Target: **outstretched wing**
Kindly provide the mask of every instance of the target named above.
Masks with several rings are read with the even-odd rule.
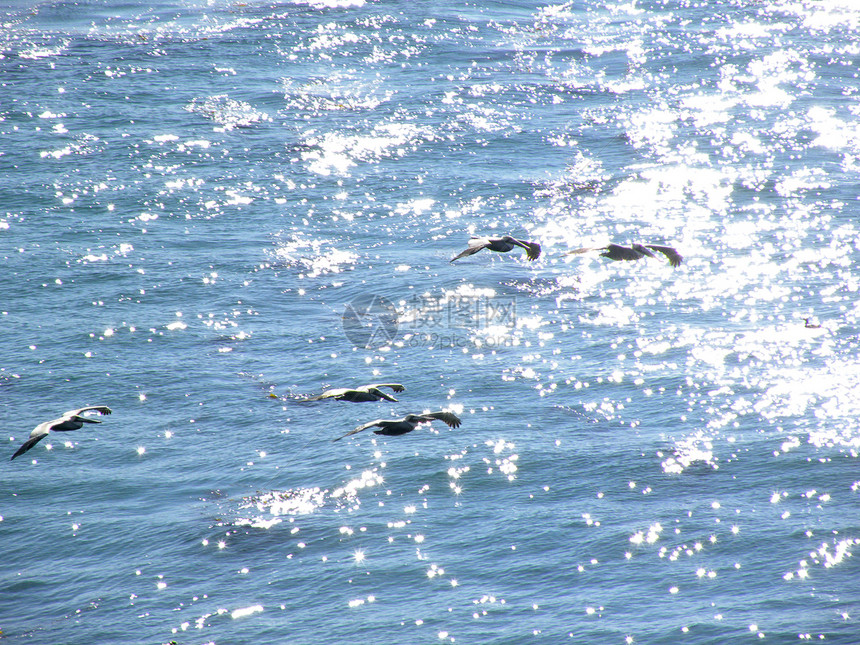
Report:
[[[468,241],[468,248],[461,252],[450,260],[450,262],[454,262],[456,260],[476,253],[490,245],[490,240],[487,238],[480,238],[474,237]]]
[[[11,458],[12,461],[17,457],[29,450],[46,436],[48,435],[48,431],[43,432],[34,436],[32,434],[31,437],[21,445]]]
[[[97,411],[103,415],[109,415],[113,412],[109,407],[105,406],[90,406],[79,409],[66,412],[62,417],[70,417],[68,418],[79,416],[86,412],[91,411]]]
[[[616,261],[633,261],[641,259],[644,256],[653,255],[646,249],[639,244],[639,249],[611,243],[606,247],[604,247],[605,252],[600,255]]]
[[[677,267],[681,265],[683,258],[674,247],[655,245],[649,245],[646,247],[659,252],[668,258],[669,262],[672,267]]]
[[[362,391],[388,401],[393,402],[398,402],[398,400],[392,396],[375,387],[367,387],[365,390],[363,387]]]
[[[379,388],[386,387],[391,389],[395,392],[399,393],[405,390],[405,386],[395,383],[377,383],[364,386],[360,389],[371,388]]]
[[[541,246],[537,243],[514,239],[515,243],[525,249],[526,253],[528,259],[533,261],[539,257],[541,252]]]
[[[643,255],[632,248],[612,243],[611,243],[603,247],[585,247],[567,251],[566,254],[581,254],[593,251],[604,251],[600,255],[603,257],[607,257],[613,260],[637,260]],[[646,248],[645,252],[650,253]]]
[[[576,249],[567,251],[565,255],[576,254],[582,254],[588,252],[598,250],[602,250],[598,247],[584,247]]]
[[[452,413],[447,411],[437,411],[439,412],[424,413],[420,415],[424,421],[439,420],[445,422],[449,427],[458,428],[461,424],[461,419]]]
[[[348,388],[337,388],[333,389],[327,390],[320,394],[303,399],[303,401],[317,401],[335,397],[340,396],[352,390]]]
[[[338,441],[348,436],[350,436],[370,428],[381,424],[384,420],[378,419],[379,420],[372,421],[357,427],[356,428],[341,436],[334,439],[333,438],[333,442]]]

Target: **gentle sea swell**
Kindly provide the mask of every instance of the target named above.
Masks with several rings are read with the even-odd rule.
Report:
[[[12,454],[36,424],[83,405],[107,404],[115,411],[99,425],[49,437],[3,469],[0,526],[4,543],[0,619],[4,640],[46,643],[481,642],[683,643],[857,641],[858,452],[860,397],[857,199],[859,12],[851,3],[478,3],[329,2],[22,5],[0,12],[0,323],[0,399]],[[462,417],[457,430],[436,422],[399,438],[360,433],[334,444],[330,440],[367,421],[444,408]],[[675,270],[662,257],[627,263],[567,250],[614,242],[674,245],[685,258]],[[300,402],[325,387],[403,382],[397,403]],[[542,244],[539,260],[487,251],[450,263],[472,235],[507,234]]]

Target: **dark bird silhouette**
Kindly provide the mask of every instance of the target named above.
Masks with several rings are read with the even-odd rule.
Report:
[[[441,420],[450,427],[456,428],[460,426],[461,421],[454,413],[444,411],[419,414],[408,414],[403,419],[390,420],[380,419],[364,424],[333,440],[338,441],[343,438],[363,431],[372,427],[378,426],[379,430],[374,430],[375,434],[394,436],[406,434],[414,430],[418,424],[435,420]]]
[[[538,243],[523,241],[506,235],[502,237],[479,237],[473,236],[468,243],[468,248],[461,252],[449,261],[452,262],[463,257],[471,255],[485,249],[497,252],[505,253],[511,251],[516,245],[525,249],[527,258],[532,261],[538,258],[541,252],[541,248]]]
[[[615,244],[610,244],[604,247],[589,247],[572,250],[567,252],[567,254],[579,254],[597,250],[603,251],[600,255],[616,261],[623,260],[629,261],[638,260],[644,257],[656,257],[650,250],[658,251],[667,257],[671,266],[676,267],[681,265],[683,258],[674,247],[655,245],[644,245],[636,243],[628,247]]]
[[[353,402],[360,402],[385,400],[397,403],[397,399],[378,389],[384,387],[389,388],[398,393],[406,390],[403,385],[395,383],[378,383],[374,384],[364,385],[353,389],[347,388],[338,388],[326,390],[321,394],[304,399],[304,401],[316,401],[331,398],[338,400]]]
[[[39,424],[32,430],[28,439],[15,453],[11,458],[12,460],[29,450],[51,432],[60,432],[73,431],[81,428],[84,423],[101,423],[100,420],[82,416],[85,411],[97,411],[103,415],[109,415],[113,411],[107,406],[92,406],[66,412],[60,418]]]

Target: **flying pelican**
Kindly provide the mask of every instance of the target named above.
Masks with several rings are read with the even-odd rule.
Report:
[[[377,383],[375,384],[364,385],[354,389],[346,388],[338,388],[326,390],[321,394],[304,399],[304,401],[316,401],[331,398],[338,400],[354,402],[360,402],[385,400],[397,403],[397,399],[378,389],[384,387],[389,388],[398,393],[406,390],[403,385],[395,383]]]
[[[656,257],[649,249],[660,252],[667,257],[671,266],[676,267],[681,265],[683,258],[674,247],[655,245],[644,245],[636,243],[628,247],[615,244],[610,244],[604,247],[589,247],[572,250],[567,252],[567,254],[579,254],[595,250],[600,250],[604,252],[599,255],[613,260],[638,260],[644,257]]]
[[[468,243],[468,248],[452,258],[449,262],[453,262],[458,259],[478,252],[485,248],[492,251],[505,253],[511,251],[516,245],[526,250],[526,254],[529,260],[534,260],[538,258],[541,252],[540,244],[532,242],[522,241],[507,235],[500,237],[480,237],[472,236]]]
[[[107,406],[92,406],[66,412],[60,418],[37,425],[31,432],[28,440],[24,442],[11,458],[12,460],[29,450],[51,432],[58,432],[73,431],[81,428],[84,423],[102,423],[97,419],[81,416],[86,411],[96,411],[103,415],[109,415],[113,411]]]
[[[380,429],[373,432],[377,434],[391,436],[399,436],[413,431],[419,423],[441,420],[450,427],[456,428],[460,426],[461,421],[454,413],[444,411],[419,414],[408,414],[403,419],[390,420],[380,419],[364,424],[333,440],[338,441],[343,438],[357,433],[377,425]]]

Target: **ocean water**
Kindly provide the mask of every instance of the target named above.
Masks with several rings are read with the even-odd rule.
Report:
[[[86,405],[109,405],[114,413],[73,433],[54,434],[0,469],[0,631],[9,643],[621,643],[860,643],[860,442],[860,204],[860,7],[851,0],[706,1],[432,2],[329,0],[286,2],[48,0],[8,4],[0,13],[0,403],[9,457],[37,424]],[[459,429],[435,422],[395,438],[365,432],[331,442],[366,421],[445,409],[463,419]],[[611,243],[669,244],[685,257],[676,270],[662,257],[626,263],[568,250]],[[484,251],[451,263],[472,235],[505,235],[541,243],[540,259]],[[397,402],[302,401],[325,388],[402,382]]]

